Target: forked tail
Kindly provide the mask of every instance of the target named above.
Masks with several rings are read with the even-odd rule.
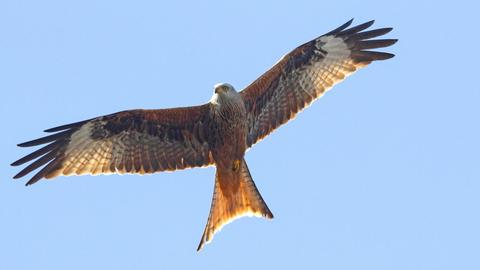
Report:
[[[201,240],[197,249],[198,252],[204,245],[212,240],[215,233],[219,231],[222,227],[237,218],[244,216],[252,216],[263,217],[268,219],[272,219],[273,215],[261,196],[254,183],[244,159],[242,161],[238,170],[217,168],[214,191],[209,217]]]

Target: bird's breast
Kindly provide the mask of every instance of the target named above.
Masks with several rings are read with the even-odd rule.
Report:
[[[213,158],[214,158],[218,165],[230,166],[232,161],[244,158],[243,157],[246,149],[247,125],[246,111],[243,104],[234,103],[232,104],[222,104],[215,113],[215,124],[214,137],[212,147]]]

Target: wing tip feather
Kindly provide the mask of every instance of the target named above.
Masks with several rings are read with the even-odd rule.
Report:
[[[49,133],[61,131],[68,129],[76,128],[81,126],[89,121],[93,120],[91,119],[87,119],[89,120],[85,120],[72,123],[58,126],[46,129],[43,131]]]
[[[29,141],[25,142],[17,144],[18,147],[28,147],[33,145],[30,145],[30,142],[32,141]]]
[[[333,35],[337,34],[341,32],[347,28],[353,23],[354,19],[355,18],[351,18],[350,20],[340,26],[329,32],[324,35]]]
[[[10,162],[10,166],[12,166],[12,167],[21,165],[23,163],[20,163],[20,160],[22,159],[19,159],[15,161],[11,163]]]
[[[351,50],[351,57],[354,62],[363,64],[367,64],[373,61],[379,61],[393,58],[395,55],[391,53],[375,51],[370,51],[370,49],[375,49],[388,47],[393,45],[398,42],[398,39],[371,39],[382,36],[392,31],[394,27],[388,27],[364,31],[374,24],[375,20],[371,20],[366,22],[344,30],[336,35],[341,37]]]
[[[385,52],[371,51],[357,51],[352,53],[352,58],[355,62],[360,63],[365,62],[378,61],[387,60],[392,58],[396,55],[394,54]]]

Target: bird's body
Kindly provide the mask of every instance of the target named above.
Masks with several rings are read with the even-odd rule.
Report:
[[[216,149],[212,153],[214,159],[217,167],[225,168],[233,166],[234,161],[242,160],[247,148],[246,140],[247,134],[247,114],[244,102],[242,98],[230,84],[219,84],[215,86],[215,93],[211,100],[213,115],[213,121],[215,136],[219,140],[212,142],[212,149]]]
[[[239,93],[230,84],[217,84],[210,102],[199,106],[152,110],[129,110],[44,130],[54,134],[20,144],[21,148],[48,144],[11,164],[16,166],[33,161],[13,178],[20,178],[36,169],[41,168],[26,184],[31,185],[43,178],[49,179],[64,175],[131,173],[145,174],[206,166],[216,166],[215,182],[211,208],[206,227],[198,249],[210,241],[218,230],[236,218],[247,215],[269,218],[274,218],[254,183],[244,158],[246,150],[294,117],[299,112],[321,96],[334,85],[373,61],[389,59],[393,54],[368,50],[392,45],[397,41],[393,39],[371,39],[389,33],[392,28],[385,28],[363,31],[372,25],[373,21],[349,28],[351,21],[298,47],[286,55],[268,71]]]
[[[263,216],[269,218],[274,218],[254,184],[247,167],[244,157],[247,146],[248,123],[247,114],[244,101],[240,94],[236,92],[234,88],[230,84],[224,83],[215,85],[215,93],[211,100],[212,128],[213,137],[218,138],[211,142],[212,156],[217,170],[215,179],[214,192],[211,209],[207,224],[198,249],[201,249],[202,245],[209,242],[217,230],[221,228],[218,224],[223,224],[239,216],[246,215],[252,215]]]

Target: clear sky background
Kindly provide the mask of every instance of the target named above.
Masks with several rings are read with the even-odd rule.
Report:
[[[158,1],[34,1],[2,0],[0,4],[0,91],[1,95],[0,216],[0,269],[252,269],[480,269],[480,113],[478,7],[475,1],[395,1],[285,1],[197,2],[175,1],[169,4]],[[270,220],[244,218],[226,226],[201,253],[195,252],[209,213],[215,168],[197,169],[144,176],[101,176],[63,177],[25,187],[26,179],[15,181],[10,178],[19,170],[8,165],[30,151],[15,147],[17,143],[42,136],[42,129],[127,109],[142,108],[161,108],[199,104],[210,100],[215,82],[228,82],[241,89],[260,75],[291,49],[342,24],[354,16],[356,24],[376,18],[375,27],[395,27],[388,37],[401,40],[387,50],[396,54],[394,59],[374,64],[347,79],[291,122],[254,147],[246,156],[253,178],[276,219]]]

